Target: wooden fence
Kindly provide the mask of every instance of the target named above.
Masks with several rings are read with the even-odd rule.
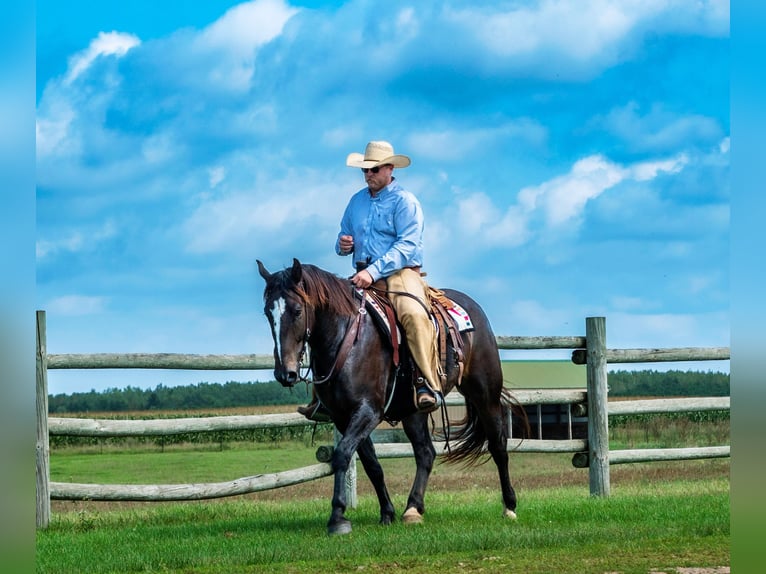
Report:
[[[37,311],[36,400],[37,422],[36,465],[37,503],[37,528],[46,528],[50,522],[50,499],[159,501],[208,499],[243,494],[296,484],[332,474],[329,462],[333,447],[321,447],[317,452],[318,464],[284,472],[246,477],[222,483],[146,485],[106,485],[51,482],[49,468],[49,435],[96,436],[100,437],[166,435],[195,432],[312,425],[298,413],[155,420],[106,420],[48,417],[47,370],[52,369],[111,369],[115,368],[235,370],[270,369],[275,365],[271,355],[100,354],[47,354],[45,311]],[[612,350],[606,348],[605,317],[586,318],[586,337],[496,337],[499,349],[573,349],[572,362],[587,365],[587,390],[515,390],[514,395],[521,405],[567,404],[570,415],[587,416],[588,438],[558,440],[528,439],[508,439],[508,449],[517,452],[572,452],[574,466],[589,468],[590,493],[595,496],[610,495],[609,465],[622,463],[724,457],[730,456],[730,446],[608,451],[608,419],[609,415],[716,410],[729,410],[730,397],[608,402],[606,363],[729,360],[729,348],[624,349]],[[412,457],[410,443],[375,444],[379,458]],[[349,472],[350,502],[355,500],[355,472]],[[447,405],[463,404],[460,395],[452,392],[447,398]],[[444,443],[434,443],[438,453],[444,452]]]

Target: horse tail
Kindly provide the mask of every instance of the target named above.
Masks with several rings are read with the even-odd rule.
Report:
[[[501,400],[504,410],[504,417],[511,423],[507,416],[509,410],[514,419],[513,419],[520,429],[521,439],[531,436],[531,429],[527,413],[523,406],[507,388],[503,387],[501,394]]]
[[[457,427],[450,433],[454,442],[449,450],[443,454],[443,459],[449,463],[459,463],[467,467],[483,464],[490,458],[486,456],[485,445],[487,441],[487,432],[481,420],[478,409],[469,401],[465,401],[466,413],[464,418],[457,423]],[[504,421],[508,421],[509,410],[515,418],[515,422],[521,426],[522,432],[522,437],[530,436],[530,428],[528,418],[525,410],[506,387],[502,387],[500,399],[503,421],[503,434],[507,441],[508,431]]]

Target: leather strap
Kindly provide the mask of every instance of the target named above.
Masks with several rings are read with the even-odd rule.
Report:
[[[326,376],[319,379],[312,379],[313,384],[322,384],[328,381],[335,373],[340,371],[343,367],[352,347],[356,342],[363,318],[366,314],[366,310],[363,302],[358,314],[351,327],[347,330],[330,371]]]

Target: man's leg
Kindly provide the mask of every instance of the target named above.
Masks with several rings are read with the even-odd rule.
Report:
[[[408,344],[414,360],[423,375],[427,385],[433,393],[442,393],[442,388],[439,373],[439,363],[436,334],[434,326],[426,310],[428,306],[424,283],[419,274],[411,269],[404,269],[387,278],[388,290],[394,292],[399,291],[409,293],[419,300],[403,295],[390,294],[391,301],[397,313],[398,318],[404,329]],[[434,408],[439,405],[435,394],[431,395],[418,396],[418,407],[427,410]]]

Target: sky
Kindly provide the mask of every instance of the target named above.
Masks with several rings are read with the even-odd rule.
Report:
[[[424,266],[429,284],[466,291],[483,306],[497,335],[584,336],[586,316],[606,316],[608,348],[724,347],[730,344],[729,245],[730,222],[729,3],[720,1],[607,0],[482,2],[285,2],[281,0],[117,3],[41,0],[36,11],[36,308],[46,310],[48,353],[127,353],[270,354],[273,345],[262,307],[263,282],[255,267],[258,258],[273,272],[298,259],[344,276],[351,275],[350,259],[336,256],[333,247],[346,201],[365,184],[360,171],[344,166],[348,152],[363,152],[367,141],[384,139],[412,159],[412,166],[394,172],[399,182],[419,197],[426,217]],[[270,378],[271,372],[138,371],[49,371],[49,393]],[[640,367],[728,370],[728,361],[696,364],[653,364]],[[503,358],[567,358],[570,352],[504,351]]]

